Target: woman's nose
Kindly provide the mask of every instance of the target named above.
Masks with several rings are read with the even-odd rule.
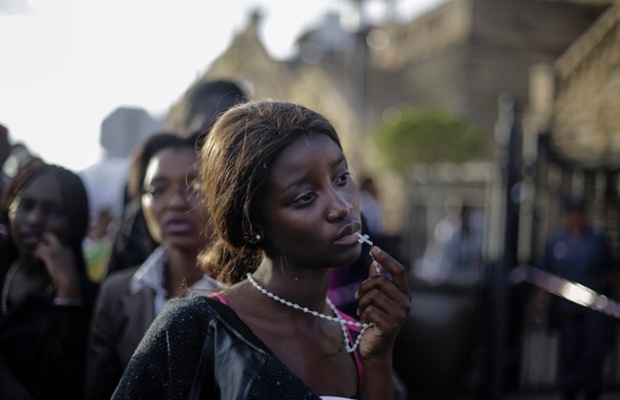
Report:
[[[45,220],[46,216],[44,212],[40,206],[36,206],[27,212],[26,216],[26,220],[28,224],[35,225],[42,224]]]
[[[336,220],[344,218],[350,215],[353,208],[353,204],[345,194],[340,192],[335,189],[330,197],[328,212],[328,220]]]

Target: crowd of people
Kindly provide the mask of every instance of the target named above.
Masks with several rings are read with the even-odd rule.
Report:
[[[248,101],[241,90],[231,93],[231,83],[209,87],[227,90],[218,101],[200,103],[203,109],[190,108],[191,132],[155,132],[135,148],[127,174],[126,201],[120,218],[93,218],[89,211],[89,192],[81,175],[33,156],[14,176],[3,176],[1,225],[5,227],[0,244],[0,389],[1,399],[85,399],[186,398],[198,395],[219,398],[406,398],[406,388],[392,369],[393,345],[408,313],[411,297],[404,265],[372,243],[364,228],[358,188],[348,169],[347,160],[334,127],[325,117],[300,105],[275,101]],[[84,246],[95,229],[98,235],[112,236],[104,273],[92,274]],[[342,266],[361,276],[357,290],[348,297],[331,301],[327,293],[337,287],[330,274]]]
[[[250,101],[238,84],[230,81],[207,82],[192,93],[183,132],[155,131],[135,147],[126,172],[120,213],[103,210],[94,217],[89,205],[93,200],[86,176],[47,162],[10,143],[9,130],[0,124],[0,166],[13,156],[13,168],[2,168],[0,227],[0,399],[165,399],[208,398],[245,399],[408,399],[407,388],[393,369],[395,343],[411,308],[410,271],[394,256],[381,249],[384,230],[377,189],[371,177],[360,177],[359,187],[351,173],[338,134],[328,118],[302,105],[272,100]],[[561,385],[568,400],[584,392],[590,400],[598,399],[603,390],[602,367],[611,342],[612,324],[606,316],[573,304],[557,303],[558,326],[561,332]],[[565,201],[567,225],[550,238],[540,265],[558,275],[611,296],[613,258],[607,239],[587,227],[582,199]],[[480,275],[482,235],[469,217],[469,208],[461,207],[458,225],[448,215],[436,232],[450,222],[452,229],[440,252],[442,269],[434,267],[433,274],[446,270]],[[105,257],[92,258],[92,240],[106,238]]]

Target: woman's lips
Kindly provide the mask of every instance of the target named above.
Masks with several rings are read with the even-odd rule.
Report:
[[[357,244],[358,242],[358,236],[354,234],[350,234],[350,235],[345,236],[337,240],[335,243],[341,245],[350,245]]]
[[[167,222],[165,226],[168,233],[175,234],[183,234],[194,231],[194,224],[192,221],[185,219],[175,219]]]
[[[34,232],[29,232],[27,233],[22,233],[20,236],[21,241],[25,246],[35,248],[41,240],[42,234]]]
[[[341,245],[351,245],[359,243],[359,238],[357,234],[358,230],[350,231],[350,233],[347,233],[336,240],[335,243]]]

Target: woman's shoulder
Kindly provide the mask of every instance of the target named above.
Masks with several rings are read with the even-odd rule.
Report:
[[[261,348],[261,343],[248,326],[241,320],[234,310],[213,296],[194,296],[186,298],[177,298],[169,300],[161,313],[157,316],[150,329],[160,333],[165,332],[165,336],[169,337],[179,335],[187,338],[192,337],[196,340],[201,340],[210,332],[223,330]]]
[[[212,312],[213,300],[206,296],[197,295],[195,296],[181,297],[173,298],[167,301],[165,306],[162,312],[173,314],[175,315],[188,313],[193,314],[199,314],[210,313]]]
[[[104,280],[104,282],[109,281],[118,282],[129,281],[136,272],[140,266],[133,266],[135,267],[126,268],[118,270],[115,270],[108,275]]]
[[[195,324],[203,326],[205,322],[216,317],[220,314],[222,304],[216,299],[204,296],[192,296],[185,298],[174,298],[169,300],[157,318],[159,320],[168,327],[176,327],[181,321],[185,326]]]
[[[188,298],[175,298],[168,301],[162,310],[155,318],[149,327],[142,341],[141,346],[160,346],[156,343],[168,343],[166,346],[174,344],[174,348],[179,345],[195,344],[203,341],[209,329],[205,329],[215,321],[217,313],[212,308],[208,299],[196,296]]]
[[[132,276],[133,276],[137,269],[137,268],[129,268],[113,272],[102,280],[99,291],[100,293],[100,297],[115,297],[126,294],[128,290]]]

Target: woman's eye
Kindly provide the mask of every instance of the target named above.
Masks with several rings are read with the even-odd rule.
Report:
[[[145,192],[154,198],[161,198],[168,190],[168,188],[164,186],[153,186],[145,190]]]
[[[17,207],[17,211],[24,213],[29,213],[33,211],[38,207],[40,211],[44,216],[56,217],[65,215],[65,211],[63,207],[59,205],[47,202],[39,202],[33,199],[22,199],[19,203]]]
[[[343,185],[347,183],[349,181],[350,177],[350,173],[348,172],[346,172],[338,177],[336,181],[336,184]]]
[[[52,204],[47,204],[43,209],[44,213],[47,215],[55,217],[62,216],[64,215],[64,209],[60,206]]]
[[[307,193],[295,199],[295,203],[298,204],[304,205],[309,203],[316,197],[314,193]]]
[[[18,204],[17,210],[19,211],[28,212],[34,209],[36,203],[34,200],[28,199],[21,199],[21,200]]]

